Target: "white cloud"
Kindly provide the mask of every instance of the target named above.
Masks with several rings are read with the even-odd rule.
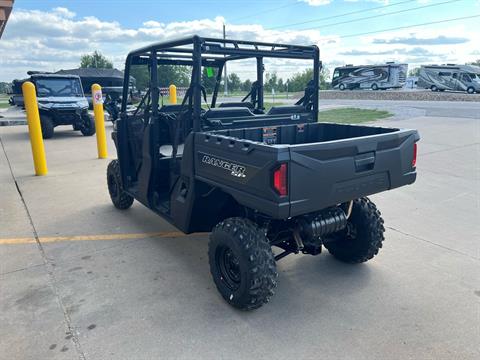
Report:
[[[386,5],[388,5],[390,3],[389,0],[364,0],[362,1],[371,2],[380,3]],[[346,2],[358,2],[362,0],[360,0],[343,0]],[[429,0],[425,0],[423,1],[427,1]],[[418,0],[420,1],[422,0]]]
[[[469,30],[464,24],[450,27],[411,30],[391,32],[360,37],[347,44],[341,41],[340,45],[331,46],[327,45],[323,48],[323,59],[335,58],[336,62],[344,63],[365,64],[389,61],[408,63],[413,67],[428,63],[463,63],[475,60],[475,54],[472,54],[472,50],[480,41],[480,33]]]
[[[162,23],[156,21],[150,20],[151,21],[147,21],[143,23],[144,26],[150,28],[150,27],[154,28],[155,27],[159,27],[163,25]]]
[[[10,81],[14,78],[23,78],[28,70],[37,70],[50,71],[74,67],[78,66],[82,54],[98,50],[113,60],[116,67],[122,69],[124,60],[129,51],[154,42],[197,34],[201,36],[222,37],[222,26],[225,21],[223,17],[166,23],[154,19],[146,20],[139,28],[127,28],[115,21],[105,21],[93,16],[79,18],[72,12],[65,8],[57,8],[50,11],[28,10],[19,9],[13,12],[0,45],[0,81]],[[256,24],[245,24],[243,25],[227,25],[227,37],[235,39],[254,40],[311,45],[316,44],[320,46],[327,42],[336,42],[336,37],[326,39],[316,30],[267,30]]]
[[[320,6],[327,5],[331,3],[331,0],[298,0],[298,1],[307,3],[308,5],[313,6]]]
[[[57,7],[52,10],[52,11],[58,15],[67,18],[74,18],[76,15],[76,13],[71,11],[68,9],[64,7]]]
[[[50,11],[26,10],[17,9],[13,12],[0,43],[0,81],[10,81],[15,78],[25,77],[28,70],[40,70],[49,71],[77,67],[83,54],[99,50],[113,61],[116,68],[123,69],[124,60],[128,52],[151,43],[196,34],[201,36],[222,37],[223,17],[176,22],[164,23],[157,18],[145,19],[142,25],[134,28],[128,28],[115,21],[105,21],[93,16],[80,18],[66,8],[56,9]],[[411,64],[453,62],[462,63],[478,59],[478,54],[472,53],[480,42],[480,34],[462,25],[432,29],[419,29],[415,31],[399,31],[347,39],[342,39],[336,35],[323,36],[319,30],[267,30],[260,24],[251,23],[236,25],[227,24],[227,36],[232,39],[253,40],[310,45],[315,44],[320,47],[321,59],[328,68],[346,63],[365,64],[386,61],[410,62]],[[285,78],[307,66],[298,66],[294,61],[268,61],[267,71],[277,72],[279,76]],[[243,79],[255,75],[252,64],[246,61],[229,67],[229,71],[238,71]]]

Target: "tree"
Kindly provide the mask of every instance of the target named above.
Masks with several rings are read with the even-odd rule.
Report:
[[[480,59],[478,59],[475,61],[470,63],[470,65],[480,66]]]
[[[236,91],[241,89],[242,82],[241,81],[239,77],[236,73],[232,73],[228,75],[228,84],[231,91]]]
[[[177,65],[159,65],[157,69],[158,73],[158,87],[167,87],[173,84],[179,87],[187,87],[190,83],[190,77],[191,71],[189,67]],[[130,74],[136,81],[136,86],[138,90],[144,90],[149,87],[150,79],[149,67],[146,65],[132,65],[130,68]]]
[[[304,91],[309,81],[313,79],[313,69],[307,69],[302,72],[294,74],[288,81],[288,88],[289,92],[297,92]],[[328,81],[330,73],[327,67],[323,67],[319,74],[319,89],[327,89],[330,87],[330,83]]]
[[[187,66],[177,65],[158,65],[158,83],[160,87],[167,87],[173,84],[179,87],[186,87],[190,85],[191,68]]]
[[[421,67],[417,67],[410,69],[408,72],[408,76],[411,77],[418,77],[420,72]]]
[[[274,90],[278,92],[279,91],[278,86],[278,80],[279,80],[277,75],[275,72],[271,73],[268,73],[268,71],[265,75],[264,87],[264,91],[267,92],[271,92],[273,88]]]
[[[148,66],[144,65],[132,65],[130,68],[130,76],[134,78],[136,87],[139,91],[143,91],[147,89],[149,86],[150,79]]]
[[[8,93],[11,89],[11,83],[4,82],[0,82],[0,94],[4,94]]]
[[[276,91],[280,92],[284,92],[286,91],[286,87],[282,78],[279,78],[277,84]]]
[[[294,74],[289,80],[289,92],[298,92],[303,91],[306,87],[309,81],[313,79],[313,69],[307,69],[303,71],[304,72]]]
[[[241,90],[244,91],[249,92],[251,90],[252,84],[251,80],[250,79],[246,79],[242,84],[241,86]]]
[[[83,68],[99,68],[112,69],[113,67],[113,63],[98,51],[95,50],[92,54],[85,54],[81,56],[80,61],[80,67]]]
[[[328,80],[330,77],[330,72],[328,68],[324,67],[322,67],[322,68],[319,75],[319,89],[322,90],[326,90],[330,88],[330,83]]]

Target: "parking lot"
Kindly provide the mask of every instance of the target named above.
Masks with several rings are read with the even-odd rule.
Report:
[[[34,177],[27,130],[25,126],[0,127],[0,352],[1,359],[238,359],[243,358],[304,359],[478,359],[480,355],[480,223],[480,117],[427,112],[420,114],[412,111],[385,121],[381,125],[418,129],[422,138],[419,144],[418,175],[416,184],[372,197],[384,216],[386,228],[384,247],[378,257],[366,264],[348,265],[336,261],[326,252],[314,257],[307,255],[289,256],[278,263],[279,279],[276,294],[269,304],[253,312],[240,312],[226,304],[216,290],[209,271],[207,253],[208,234],[184,235],[137,202],[128,211],[118,211],[111,203],[106,186],[105,172],[109,160],[97,160],[95,137],[84,137],[67,127],[57,128],[55,138],[45,141],[49,174],[43,177]],[[109,158],[116,158],[113,143],[109,140]],[[107,138],[112,125],[107,124]]]

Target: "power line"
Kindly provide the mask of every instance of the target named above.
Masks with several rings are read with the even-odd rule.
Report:
[[[295,5],[301,4],[301,2],[297,1],[296,1],[284,5],[268,9],[262,11],[256,12],[252,14],[235,18],[231,20],[232,22],[235,21],[244,19],[252,17],[266,13],[269,13],[277,10]]]
[[[378,33],[388,32],[391,31],[405,29],[422,26],[438,24],[443,23],[455,21],[476,18],[480,17],[480,14],[470,16],[462,17],[446,19],[436,21],[417,24],[410,25],[391,28],[379,30],[377,31],[372,31],[360,33],[349,34],[345,35],[335,36],[337,38],[347,38],[360,36]]]
[[[358,10],[351,12],[344,13],[332,16],[325,17],[299,22],[282,25],[277,26],[265,29],[270,30],[292,26],[301,25],[309,23],[318,22],[325,20],[333,19],[356,14],[372,11],[372,10],[383,9],[389,7],[400,5],[418,1],[416,0],[405,0],[407,1],[402,1],[390,4],[375,7],[366,9]]]
[[[449,0],[439,3],[437,3],[404,9],[387,13],[374,15],[355,19],[339,22],[326,24],[319,27],[297,29],[300,30],[305,30],[322,29],[327,27],[339,25],[349,23],[371,19],[393,15],[411,11],[418,10],[426,8],[439,6],[455,2],[461,1],[463,0]]]

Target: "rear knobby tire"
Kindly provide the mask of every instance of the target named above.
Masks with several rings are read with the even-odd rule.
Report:
[[[41,124],[42,135],[43,139],[49,139],[53,137],[54,133],[54,123],[52,117],[51,117],[47,115],[42,115],[40,120]]]
[[[111,198],[112,202],[116,208],[123,210],[130,208],[133,203],[134,198],[125,192],[123,186],[121,179],[120,170],[118,160],[112,160],[109,164],[107,168],[107,181],[109,193]]]
[[[244,218],[229,218],[217,224],[211,233],[208,252],[211,273],[218,290],[224,299],[231,305],[242,310],[252,310],[260,307],[269,301],[274,292],[276,285],[277,272],[274,256],[270,245],[264,231],[251,221]]]
[[[365,197],[354,200],[352,211],[347,223],[347,227],[341,231],[330,235],[324,245],[330,253],[339,260],[349,263],[360,263],[368,261],[378,254],[384,240],[384,222],[374,203]]]
[[[80,126],[80,130],[83,136],[91,136],[95,134],[95,124],[94,120],[92,116],[86,113],[87,114],[82,114],[82,125]]]

